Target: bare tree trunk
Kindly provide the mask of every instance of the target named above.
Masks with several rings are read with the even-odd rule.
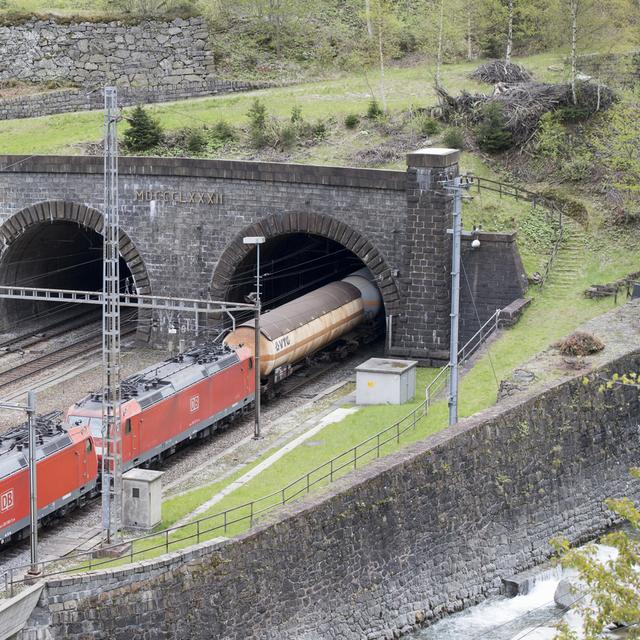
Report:
[[[436,87],[441,87],[441,68],[442,62],[443,40],[444,16],[444,0],[440,0],[440,17],[439,21],[438,44],[436,67],[436,74],[435,81]]]
[[[509,64],[511,59],[513,40],[513,0],[509,0],[508,5],[508,30],[506,50],[505,60],[505,64]]]
[[[372,26],[371,17],[370,0],[365,0],[365,15],[368,37],[369,40],[371,41],[373,38],[373,30]]]
[[[378,50],[379,56],[380,78],[380,86],[382,106],[384,112],[387,113],[387,108],[385,88],[384,67],[383,31],[383,21],[382,8],[380,7],[378,26]]]
[[[470,7],[468,4],[467,9],[467,58],[469,61],[472,60],[472,28]]]
[[[576,59],[577,55],[577,26],[578,6],[579,0],[570,0],[571,28],[571,79],[570,79],[573,103],[577,105],[576,80],[577,71],[576,69],[577,63]]]

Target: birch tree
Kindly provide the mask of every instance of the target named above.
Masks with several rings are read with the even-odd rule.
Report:
[[[508,64],[510,63],[511,59],[513,44],[513,25],[514,11],[513,0],[508,0],[508,20],[507,37],[506,48],[505,63]]]
[[[438,44],[436,66],[435,83],[438,88],[441,86],[441,76],[442,56],[443,48],[444,26],[444,0],[440,0],[439,13],[438,40]]]

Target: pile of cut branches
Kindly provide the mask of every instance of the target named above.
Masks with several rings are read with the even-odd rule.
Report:
[[[501,105],[505,117],[506,127],[511,133],[515,144],[521,145],[529,141],[534,135],[541,117],[544,113],[564,107],[581,110],[585,118],[598,111],[607,109],[616,99],[614,92],[605,86],[588,83],[581,83],[577,92],[577,104],[574,105],[571,88],[569,84],[550,84],[534,82],[512,84],[497,83],[492,95],[479,93],[473,94],[464,91],[458,96],[452,96],[441,87],[436,88],[440,104],[441,118],[447,122],[464,119],[473,126],[482,120],[484,105],[493,102]]]
[[[470,76],[471,78],[482,82],[491,84],[502,83],[516,83],[529,82],[533,79],[531,75],[523,66],[513,63],[507,63],[501,60],[493,60],[479,66]]]

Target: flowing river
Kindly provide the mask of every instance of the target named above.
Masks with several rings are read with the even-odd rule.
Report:
[[[490,598],[478,605],[447,617],[427,628],[416,632],[410,637],[416,640],[553,640],[557,632],[555,626],[563,616],[571,628],[577,631],[581,626],[580,620],[574,612],[568,614],[554,602],[554,594],[563,575],[560,567],[539,572],[528,580],[523,589],[524,593],[511,598],[500,596]],[[596,544],[596,556],[602,564],[614,557],[617,553],[613,548]],[[611,631],[606,638],[626,638],[625,630]]]

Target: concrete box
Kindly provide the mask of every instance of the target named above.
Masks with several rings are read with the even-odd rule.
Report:
[[[356,367],[356,404],[360,405],[381,404],[402,404],[414,398],[416,389],[416,361],[384,358],[372,358]]]
[[[128,528],[134,528],[148,530],[152,528],[161,521],[161,505],[162,501],[161,480],[164,472],[141,469],[132,469],[123,474],[123,527]]]

